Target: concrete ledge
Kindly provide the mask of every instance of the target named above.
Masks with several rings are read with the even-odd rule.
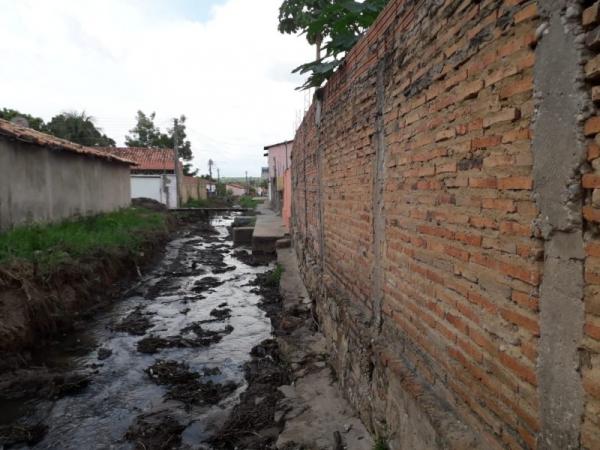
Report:
[[[275,254],[276,250],[276,242],[288,235],[288,229],[282,224],[282,219],[264,205],[260,205],[258,211],[261,213],[257,217],[256,223],[252,240],[252,247],[253,253],[262,254]]]

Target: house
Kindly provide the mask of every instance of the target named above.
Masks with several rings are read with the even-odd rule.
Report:
[[[67,218],[113,211],[130,205],[130,166],[135,163],[126,158],[105,154],[94,148],[86,147],[0,119],[0,230],[7,230],[19,224],[57,221]]]
[[[149,198],[164,204],[169,208],[177,208],[180,204],[179,198],[182,188],[177,186],[177,176],[183,181],[182,165],[179,161],[177,165],[178,175],[175,171],[175,156],[174,149],[129,147],[112,147],[110,148],[102,148],[101,151],[134,161],[137,165],[131,169],[131,198]]]
[[[246,195],[247,190],[246,187],[236,183],[230,183],[226,184],[226,192],[230,193],[234,196],[238,197]]]
[[[289,227],[291,216],[291,191],[292,187],[291,178],[291,172],[293,140],[283,142],[264,147],[265,155],[268,159],[268,177],[269,181],[268,188],[268,196],[271,208],[281,213],[284,224]]]
[[[284,177],[285,171],[291,167],[291,157],[293,145],[293,140],[289,140],[281,143],[270,145],[264,147],[264,154],[268,159],[268,198],[271,206],[274,210],[279,211],[283,210],[284,192]]]

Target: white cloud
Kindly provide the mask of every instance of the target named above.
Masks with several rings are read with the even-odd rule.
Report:
[[[166,129],[170,117],[186,114],[197,166],[205,173],[208,158],[214,159],[225,176],[243,175],[245,170],[256,177],[263,162],[262,147],[292,137],[299,112],[306,106],[306,94],[293,91],[302,79],[288,74],[291,69],[311,58],[314,54],[302,37],[284,36],[277,32],[277,11],[281,0],[230,0],[214,7],[211,20],[197,23],[181,14],[158,15],[147,0],[21,0],[0,0],[0,106],[9,107],[47,119],[64,110],[84,110],[95,117],[104,131],[119,142],[133,125],[136,110],[157,111],[157,124]]]

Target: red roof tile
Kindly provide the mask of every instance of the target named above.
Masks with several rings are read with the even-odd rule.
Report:
[[[7,138],[56,150],[66,151],[86,156],[96,157],[120,163],[124,163],[130,165],[134,165],[134,162],[126,158],[101,151],[101,149],[85,146],[25,127],[17,125],[5,120],[0,119],[0,135]]]
[[[103,152],[134,161],[138,164],[133,170],[143,170],[162,171],[162,170],[174,172],[174,153],[173,149],[152,148],[128,147],[120,147],[108,148],[99,149]]]

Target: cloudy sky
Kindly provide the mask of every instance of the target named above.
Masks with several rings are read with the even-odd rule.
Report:
[[[136,110],[157,113],[157,124],[162,128],[169,126],[171,118],[184,113],[188,118],[188,131],[195,157],[194,163],[203,173],[207,173],[207,161],[211,157],[220,169],[221,176],[259,175],[261,166],[266,164],[261,147],[291,138],[309,98],[307,94],[293,91],[302,80],[289,72],[296,66],[311,59],[313,51],[302,37],[280,35],[277,30],[278,0],[0,0],[0,107],[8,107],[47,119],[63,111],[85,110],[110,137],[123,145],[124,137],[133,126]]]

